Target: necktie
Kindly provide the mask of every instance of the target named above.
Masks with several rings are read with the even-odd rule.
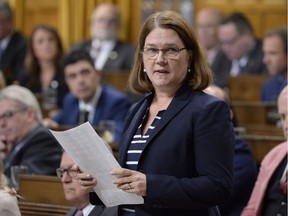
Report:
[[[78,210],[75,214],[74,216],[84,216],[82,211],[83,210],[79,209]]]
[[[85,110],[81,110],[80,113],[79,120],[79,124],[81,124],[87,122],[89,119],[89,111]]]

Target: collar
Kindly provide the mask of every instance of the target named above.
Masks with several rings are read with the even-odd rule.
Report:
[[[94,48],[99,48],[99,46],[101,46],[101,50],[106,50],[113,51],[111,50],[115,47],[116,41],[117,40],[105,40],[101,41],[97,39],[93,39],[95,40],[92,40],[91,46]]]
[[[82,209],[83,214],[84,216],[88,216],[93,209],[95,207],[93,205],[89,203],[87,206]]]

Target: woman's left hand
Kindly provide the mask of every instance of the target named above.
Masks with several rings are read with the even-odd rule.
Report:
[[[146,196],[147,185],[146,180],[146,175],[140,172],[132,170],[121,168],[115,168],[111,173],[115,178],[114,177],[113,184],[114,184],[120,189],[121,189],[126,192],[136,194],[140,196]]]

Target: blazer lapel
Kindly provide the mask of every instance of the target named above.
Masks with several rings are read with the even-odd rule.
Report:
[[[186,106],[189,101],[187,98],[190,94],[192,92],[186,89],[191,87],[184,86],[178,91],[176,95],[173,99],[171,103],[168,107],[166,111],[164,113],[161,119],[155,128],[152,132],[147,140],[147,141],[143,150],[144,151],[147,146],[153,139],[171,120],[174,116]]]
[[[121,141],[120,151],[125,152],[126,152],[133,137],[135,133],[135,132],[140,124],[147,109],[150,105],[150,101],[151,101],[153,97],[152,94],[151,94],[144,99],[143,98],[143,103],[139,103],[139,105],[137,104],[133,109],[126,120],[127,122],[131,122],[126,130],[123,134]],[[126,154],[119,154],[119,158],[118,160],[121,166],[124,166],[126,157],[125,159]]]

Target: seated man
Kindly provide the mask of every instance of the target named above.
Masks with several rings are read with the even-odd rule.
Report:
[[[4,161],[5,175],[10,178],[10,166],[19,165],[27,166],[31,174],[46,175],[55,175],[55,170],[59,165],[61,157],[61,147],[47,128],[41,125],[42,115],[38,101],[31,91],[23,87],[16,85],[11,85],[6,87],[0,91],[0,159]]]
[[[89,203],[89,193],[82,189],[79,180],[77,179],[77,175],[79,172],[78,166],[74,162],[69,156],[66,152],[63,152],[61,161],[60,166],[57,170],[57,174],[61,179],[63,186],[64,192],[66,199],[72,203],[73,207],[67,214],[67,216],[77,216],[81,213],[86,216],[110,216],[117,215],[117,207],[113,207],[107,208],[104,206],[94,206]]]
[[[288,113],[287,109],[288,93],[288,86],[286,86],[281,92],[278,98],[278,111],[281,117],[282,127],[286,141],[278,145],[268,152],[268,153],[264,158],[261,163],[260,170],[252,194],[248,203],[241,215],[242,216],[252,216],[259,215],[263,216],[280,215],[287,215],[287,180],[288,174],[287,155],[288,151],[287,148],[288,144],[287,140],[288,124]]]
[[[255,182],[257,177],[257,169],[256,162],[247,144],[239,136],[235,136],[235,141],[234,168],[233,186],[233,190],[231,198],[229,200],[219,207],[222,216],[234,216],[239,215],[245,206],[246,206],[252,191]],[[228,97],[222,89],[216,86],[210,86],[204,91],[207,93],[227,102],[229,102]],[[233,113],[231,109],[231,118],[233,118]]]
[[[261,91],[261,100],[264,102],[276,102],[279,95],[281,91],[287,84],[287,26],[283,27],[280,27],[267,31],[264,37],[263,42],[264,59],[263,60],[267,68],[269,74],[272,77],[266,81],[263,85]]]
[[[93,126],[97,127],[102,120],[113,120],[116,124],[116,130],[114,140],[117,144],[121,135],[125,117],[131,105],[127,96],[110,86],[106,85],[101,85],[101,75],[99,71],[95,70],[93,60],[87,52],[79,50],[75,50],[68,54],[64,60],[64,72],[65,80],[70,91],[63,100],[63,108],[61,112],[53,118],[54,122],[50,119],[45,119],[43,123],[48,126],[52,127],[56,127],[60,125],[66,125],[75,126],[88,120]]]
[[[229,87],[228,84],[229,76],[250,75],[254,75],[267,74],[265,66],[263,62],[262,41],[257,39],[254,33],[253,27],[248,18],[241,13],[235,12],[223,19],[220,24],[218,30],[218,35],[219,41],[221,45],[222,54],[219,53],[213,64],[211,68],[215,75],[215,84],[223,88],[225,87]]]
[[[95,68],[99,71],[126,71],[130,70],[133,62],[134,56],[134,46],[131,44],[125,43],[119,39],[119,33],[121,29],[121,14],[119,9],[116,5],[109,3],[104,3],[97,6],[94,10],[91,16],[91,25],[90,27],[91,39],[83,41],[73,46],[72,49],[85,49],[89,53],[93,60]]]

